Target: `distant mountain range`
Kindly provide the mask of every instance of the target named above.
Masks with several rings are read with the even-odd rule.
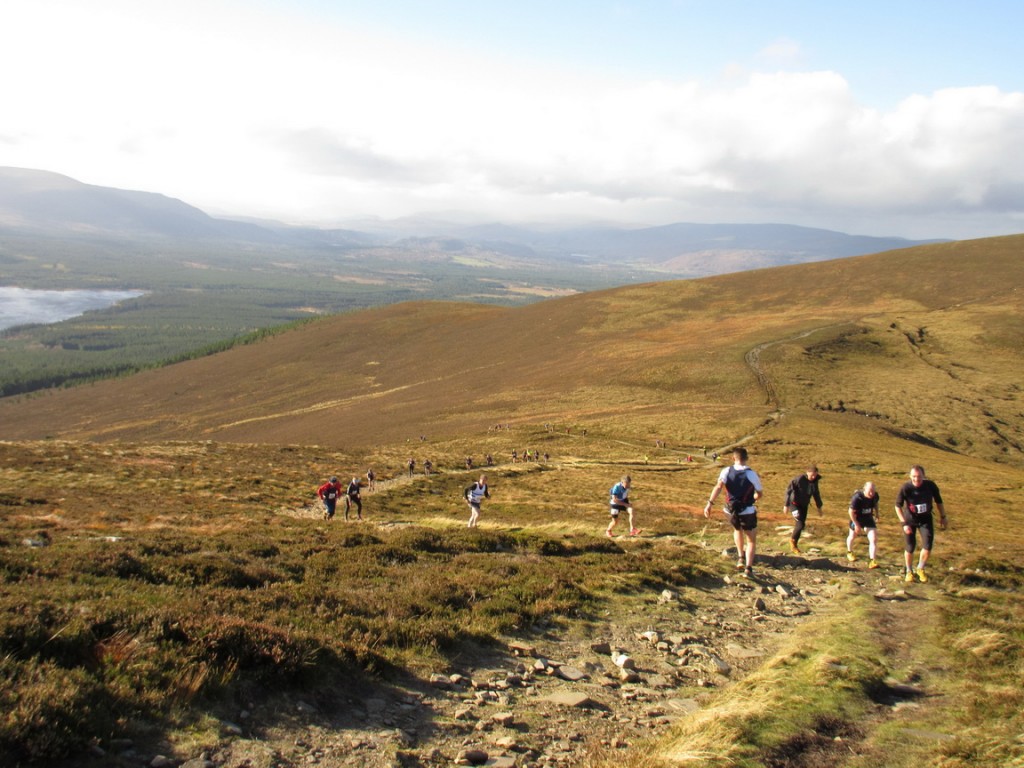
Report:
[[[469,225],[420,220],[403,220],[375,224],[370,230],[293,227],[276,222],[215,218],[184,202],[164,195],[90,185],[47,171],[0,167],[0,234],[121,239],[172,239],[178,242],[252,243],[285,248],[342,249],[388,247],[391,254],[406,250],[413,261],[418,254],[481,250],[522,261],[571,262],[600,266],[636,267],[676,276],[700,276],[873,253],[940,241],[914,241],[901,238],[857,236],[828,230],[780,224],[708,224],[682,223],[642,228],[589,226],[554,229],[500,224]]]

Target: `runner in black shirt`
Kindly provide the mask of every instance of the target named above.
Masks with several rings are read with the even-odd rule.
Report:
[[[938,509],[940,516],[940,525],[944,530],[947,520],[939,488],[933,481],[926,479],[924,468],[919,465],[913,465],[909,471],[910,480],[901,487],[896,499],[895,508],[903,528],[905,539],[905,582],[914,581],[914,570],[912,564],[912,556],[915,549],[918,529],[921,534],[921,548],[917,570],[918,581],[924,582],[928,580],[925,570],[934,538],[933,510]]]
[[[867,481],[863,487],[854,493],[849,505],[849,514],[850,518],[849,533],[846,541],[847,549],[847,557],[850,562],[857,560],[852,550],[854,539],[858,533],[864,533],[868,539],[869,549],[869,568],[874,569],[879,566],[876,559],[877,537],[876,525],[877,523],[879,496],[872,481]]]

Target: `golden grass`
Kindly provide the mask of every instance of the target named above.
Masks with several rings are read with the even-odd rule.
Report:
[[[985,743],[985,730],[1005,735],[1019,721],[1011,714],[995,723],[985,706],[1009,713],[1020,700],[1007,680],[1020,667],[1020,618],[1006,598],[1020,582],[1017,497],[1024,484],[1024,418],[1020,400],[1024,327],[1021,299],[1024,236],[936,246],[827,263],[577,295],[514,309],[443,303],[414,303],[324,319],[249,347],[116,381],[0,403],[1,534],[8,544],[45,531],[72,547],[83,534],[100,541],[159,542],[186,550],[184,580],[206,569],[246,584],[262,578],[261,566],[233,564],[223,553],[247,546],[292,556],[313,549],[303,566],[329,574],[335,565],[320,552],[346,538],[375,537],[385,559],[392,539],[429,530],[462,548],[468,511],[460,496],[490,452],[492,499],[484,507],[479,535],[539,537],[550,547],[589,547],[607,525],[607,489],[623,473],[633,476],[636,518],[655,543],[621,541],[624,553],[654,551],[690,569],[731,540],[720,518],[705,523],[700,510],[723,462],[704,455],[742,442],[764,481],[762,552],[785,544],[783,490],[809,461],[821,467],[826,517],[811,519],[815,543],[831,556],[842,551],[848,498],[870,478],[882,492],[880,543],[883,560],[894,565],[903,555],[891,502],[911,463],[922,463],[944,491],[951,529],[938,535],[933,557],[937,615],[914,641],[959,655],[951,690],[962,677],[966,703],[936,703],[927,717],[945,716],[973,740],[978,755],[1006,758],[1014,748]],[[833,616],[812,623],[781,655],[680,725],[674,740],[615,757],[617,766],[742,764],[793,732],[764,716],[773,709],[803,725],[823,689],[836,712],[860,704],[826,660],[854,658],[865,681],[876,671],[855,649],[871,649],[876,638],[846,631]],[[364,526],[325,526],[313,493],[327,475],[362,476],[371,465],[382,480],[379,492],[364,494]],[[387,627],[419,638],[387,651],[389,660],[415,665],[437,660],[430,627],[395,618]],[[233,674],[199,660],[170,681],[182,701]],[[104,638],[106,653],[124,667],[137,659],[129,630]],[[603,573],[594,591],[619,592],[634,582],[626,564]],[[970,743],[962,739],[935,759],[943,765],[971,765]],[[371,668],[382,660],[350,627],[353,656]],[[407,458],[432,459],[439,473],[405,478]],[[549,452],[548,461],[511,464],[511,449]],[[145,558],[116,560],[111,548],[104,568],[146,567]],[[274,587],[238,596],[239,605],[281,593]],[[373,604],[382,583],[369,578],[360,595]],[[565,564],[564,580],[583,582],[587,571]],[[743,362],[756,349],[762,379]],[[927,746],[910,746],[907,760],[928,755]],[[837,614],[855,604],[847,595],[836,599]],[[538,593],[537,612],[557,604]],[[546,556],[532,551],[523,562],[544,564]],[[373,561],[367,572],[382,573],[393,566]],[[452,580],[453,590],[484,588]],[[654,577],[670,573],[659,560]],[[479,468],[464,469],[470,454]]]

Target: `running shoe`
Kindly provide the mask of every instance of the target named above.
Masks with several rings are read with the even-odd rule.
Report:
[[[745,561],[742,559],[738,559],[736,563],[736,568],[739,569],[743,569],[745,566]]]
[[[744,569],[743,576],[746,578],[753,578],[753,570],[751,567],[747,567],[745,568]]]
[[[791,542],[791,553],[796,554],[802,554],[801,550],[799,548],[797,543],[792,541]]]
[[[606,531],[606,537],[611,538],[613,538],[613,535],[611,531],[607,530]]]
[[[904,581],[909,583],[914,581],[914,575],[913,570],[908,569],[905,574]]]
[[[851,551],[847,551],[847,557],[848,561],[853,562],[855,562],[857,558],[856,557]]]
[[[879,565],[875,559],[871,559],[868,568],[871,569],[876,569],[880,566]]]
[[[630,535],[632,536],[636,536],[640,534],[641,530],[641,529],[637,528],[633,528],[632,530],[631,528]]]
[[[917,576],[919,581],[923,583],[928,581],[928,578],[924,569],[920,568],[917,571]]]

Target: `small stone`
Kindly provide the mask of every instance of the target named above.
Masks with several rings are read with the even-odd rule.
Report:
[[[488,761],[488,753],[481,749],[472,748],[463,750],[456,756],[456,763],[460,765],[482,765]]]
[[[716,672],[725,676],[729,676],[732,670],[731,666],[726,662],[714,654],[709,654],[709,658]]]
[[[582,671],[574,667],[568,666],[560,666],[557,671],[558,676],[568,681],[575,682],[584,679],[587,675]]]
[[[513,655],[517,656],[534,657],[537,653],[536,648],[533,646],[517,642],[509,643],[509,649]]]
[[[685,714],[689,714],[697,711],[701,708],[699,704],[695,699],[668,699],[665,703],[674,710]]]
[[[597,706],[596,702],[587,695],[581,692],[563,691],[546,696],[544,700],[567,707],[574,708],[591,708]]]
[[[243,729],[238,725],[229,721],[221,721],[221,727],[226,734],[238,736],[243,734]]]
[[[435,673],[430,675],[429,681],[432,686],[442,689],[446,689],[450,687],[452,681],[446,676],[439,673]]]

